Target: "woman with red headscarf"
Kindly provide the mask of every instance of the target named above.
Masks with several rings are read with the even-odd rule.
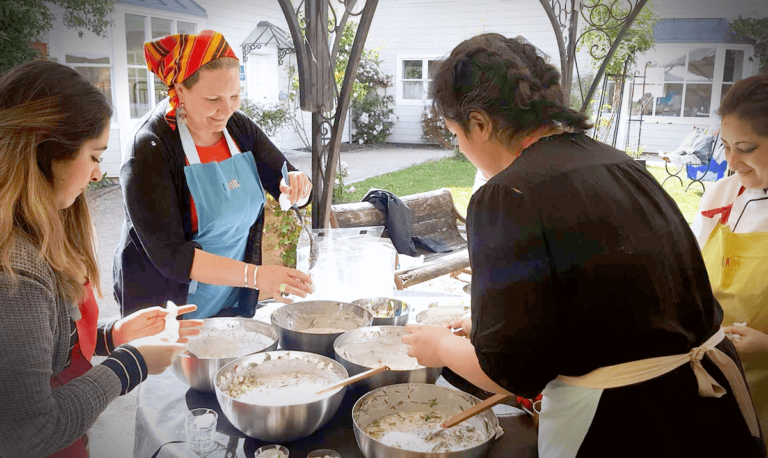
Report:
[[[261,237],[263,231],[265,192],[303,206],[308,201],[312,186],[308,178],[289,164],[289,183],[281,182],[282,168],[287,160],[255,123],[240,111],[239,61],[221,34],[207,30],[197,35],[171,35],[145,44],[146,65],[169,87],[169,98],[159,104],[140,121],[120,172],[126,218],[114,259],[115,294],[123,315],[170,300],[199,305],[190,317],[254,315],[259,289],[286,303],[283,293],[304,296],[311,291],[311,278],[303,272],[282,266],[261,266]]]

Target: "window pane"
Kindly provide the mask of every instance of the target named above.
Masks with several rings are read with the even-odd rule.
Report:
[[[632,115],[638,115],[642,112],[643,115],[652,115],[652,113],[654,98],[652,93],[649,92],[642,95],[639,100],[633,101],[632,108]],[[634,91],[640,91],[643,86],[636,86]]]
[[[681,110],[681,105],[683,88],[683,84],[665,84],[662,97],[657,97],[656,112],[656,116],[680,116]]]
[[[422,100],[422,82],[403,82],[403,99],[409,99]]]
[[[96,64],[109,64],[110,62],[109,55],[96,54],[90,53],[73,53],[75,52],[65,54],[65,62],[71,64],[85,63]]]
[[[75,67],[75,70],[97,88],[105,97],[110,104],[112,103],[111,84],[110,68],[104,67]]]
[[[145,64],[143,45],[145,41],[145,26],[144,22],[145,18],[141,16],[126,14],[126,35],[127,61],[128,65],[141,65]]]
[[[177,21],[177,33],[182,34],[196,34],[196,25],[195,23],[191,23],[179,21]]]
[[[432,60],[428,61],[428,77],[429,79],[433,79],[440,66],[440,62],[438,61],[437,61]]]
[[[156,104],[160,102],[165,99],[168,95],[168,88],[157,76],[153,74],[154,84],[154,103]]]
[[[686,81],[706,81],[711,82],[714,78],[714,69],[716,49],[714,48],[699,48],[691,51],[689,54],[688,70],[686,76]]]
[[[734,82],[742,79],[744,59],[744,51],[740,50],[726,50],[725,63],[723,81],[726,82]]]
[[[147,69],[128,68],[128,72],[131,118],[139,118],[149,111],[149,97],[148,90]]]
[[[403,62],[403,79],[422,79],[422,60],[407,60]]]
[[[723,84],[721,90],[721,97],[720,99],[722,105],[722,101],[726,95],[728,91],[734,85],[732,84]]]
[[[652,63],[650,67],[656,67],[663,70],[664,77],[664,81],[683,81],[685,76],[687,52],[686,48],[679,48],[663,48],[656,53],[652,55]]]
[[[155,18],[151,18],[151,38],[154,39],[170,35],[172,34],[172,21],[170,20]]]
[[[686,90],[684,116],[689,117],[709,117],[710,113],[710,103],[711,99],[712,85],[706,84],[688,84]]]

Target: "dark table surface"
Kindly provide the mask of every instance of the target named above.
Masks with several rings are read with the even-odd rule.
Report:
[[[226,457],[253,458],[255,450],[266,443],[247,437],[230,423],[222,412],[214,394],[203,393],[190,389],[175,377],[171,370],[167,370],[162,375],[150,377],[139,386],[137,409],[134,457],[138,458],[199,457],[222,458]],[[332,449],[340,453],[343,458],[363,458],[354,436],[351,415],[352,406],[359,396],[348,389],[344,400],[336,414],[325,426],[312,435],[303,439],[284,444],[289,450],[291,458],[305,458],[309,452],[318,449]],[[537,458],[537,437],[531,417],[527,415],[502,415],[498,417],[505,434],[494,442],[487,458]],[[196,454],[185,445],[184,414],[192,409],[204,407],[215,410],[218,414],[218,419],[215,448],[208,452]],[[237,451],[227,455],[227,448]]]

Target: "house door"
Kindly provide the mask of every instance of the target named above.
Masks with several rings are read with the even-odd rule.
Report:
[[[278,102],[278,66],[276,49],[272,48],[263,48],[249,54],[246,66],[247,96],[252,102],[259,103],[274,103]]]

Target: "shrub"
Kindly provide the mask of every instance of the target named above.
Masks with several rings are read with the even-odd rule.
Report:
[[[276,136],[283,127],[289,123],[290,110],[287,104],[283,103],[270,104],[262,103],[255,103],[245,97],[241,103],[241,110],[261,128],[267,136],[272,137]]]

